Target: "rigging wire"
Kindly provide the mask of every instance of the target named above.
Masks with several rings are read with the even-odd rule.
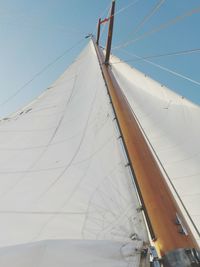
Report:
[[[101,34],[101,38],[103,39],[103,35],[105,32],[105,28],[106,30],[107,23],[105,23],[104,22],[103,27]],[[107,15],[108,18],[109,16],[110,10],[109,8]]]
[[[200,81],[195,81],[197,80],[192,79],[189,77],[172,70],[161,65],[153,62],[147,59],[141,59],[143,58],[135,54],[133,54],[128,52],[123,49],[121,49],[123,52],[127,54],[142,60],[143,61],[148,63],[169,73],[186,80],[190,82],[199,86],[200,86]]]
[[[134,5],[141,0],[134,0],[134,1],[120,9],[116,12],[115,13],[114,15],[116,16],[123,12],[127,9]]]
[[[196,53],[200,52],[200,48],[195,49],[185,50],[173,52],[169,53],[153,55],[142,57],[137,59],[133,59],[121,61],[119,61],[112,63],[112,65],[119,64],[125,62],[137,62],[142,61],[146,59],[150,59],[157,58],[173,56],[186,55],[194,53]]]
[[[133,44],[140,40],[142,40],[149,36],[162,30],[165,29],[170,26],[174,25],[178,22],[188,17],[192,16],[192,15],[200,12],[200,5],[199,7],[192,9],[181,15],[179,15],[175,17],[174,18],[167,21],[168,22],[163,23],[147,32],[135,38],[123,43],[116,46],[112,49],[115,50],[123,47],[127,47],[128,45]]]
[[[98,19],[103,17],[105,14],[109,14],[110,6],[110,2],[108,6],[107,4],[107,7],[102,11],[98,17]],[[96,30],[96,25],[93,31],[93,35],[94,34]]]
[[[153,8],[143,19],[136,27],[132,34],[134,35],[136,33],[144,26],[147,21],[149,21],[150,18],[154,16],[152,15],[156,15],[155,14],[161,7],[165,2],[167,0],[159,0],[159,1]]]
[[[106,14],[109,12],[110,8],[110,2],[102,13],[101,11],[101,15],[100,13],[99,18],[101,18]]]
[[[42,74],[52,66],[60,60],[68,53],[73,49],[82,43],[85,39],[86,38],[83,38],[81,39],[69,48],[67,49],[59,56],[45,66],[39,71],[29,80],[18,89],[14,94],[10,95],[7,99],[0,103],[0,107],[4,106],[6,104],[15,97],[25,88],[30,84],[38,77]]]
[[[141,0],[134,0],[134,1],[127,5],[123,7],[113,14],[116,16],[120,14],[129,8],[134,5]],[[101,14],[105,14],[105,13],[108,9],[107,17],[109,17],[110,10],[109,6],[111,5],[109,3],[109,5],[103,13]],[[106,27],[106,25],[108,24],[104,24],[103,27],[101,34],[102,37],[105,31]],[[164,1],[166,0],[162,0],[160,1]],[[100,18],[102,17],[101,15]]]

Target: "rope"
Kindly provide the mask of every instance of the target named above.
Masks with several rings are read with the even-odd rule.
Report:
[[[123,12],[127,9],[134,5],[141,0],[135,0],[132,2],[128,5],[127,5],[116,12],[115,13],[114,15],[116,16]]]
[[[85,38],[82,38],[76,43],[74,45],[67,49],[59,56],[49,63],[39,71],[28,81],[17,90],[14,94],[10,95],[7,99],[0,103],[0,106],[4,106],[6,104],[11,100],[17,96],[20,92],[30,84],[38,77],[41,75],[52,66],[60,60],[68,53],[73,49],[79,45],[81,43],[82,43]]]
[[[140,1],[141,0],[135,0],[132,2],[128,5],[127,5],[120,9],[116,12],[115,13],[114,15],[116,16],[120,14],[126,10],[127,9],[136,4],[136,3]],[[111,5],[109,5],[102,14],[103,16],[108,9],[107,17],[109,17],[110,10],[109,6]],[[104,24],[103,27],[101,34],[101,38],[102,38],[105,31],[106,25],[108,24]],[[101,15],[100,18],[102,17]]]
[[[159,0],[159,1],[156,5],[144,18],[138,26],[136,26],[135,31],[134,29],[133,34],[137,33],[144,25],[154,14],[158,11],[165,2],[165,0]]]
[[[128,41],[119,45],[114,47],[113,50],[118,49],[122,47],[125,47],[136,42],[140,40],[142,40],[147,37],[162,30],[167,28],[168,27],[172,25],[174,25],[178,22],[186,18],[191,16],[192,15],[200,12],[200,7],[197,7],[197,8],[190,10],[185,13],[174,18],[166,22],[151,30],[143,34],[138,37]]]
[[[105,9],[100,15],[99,18],[101,18],[106,14],[109,12],[110,8],[110,2]]]
[[[101,33],[101,37],[103,40],[103,35],[104,35],[107,24],[108,23],[104,24],[103,23],[103,28]],[[107,15],[108,18],[109,16],[110,10],[109,8]]]
[[[110,2],[109,5],[103,10],[105,11],[103,11],[99,14],[98,19],[103,17],[105,14],[109,13],[110,7]],[[93,29],[93,33],[95,36],[96,29],[96,25],[95,28]]]
[[[126,51],[123,50],[123,49],[121,50],[127,54],[131,55],[137,58],[142,60],[143,61],[148,63],[163,70],[172,74],[186,80],[199,86],[200,86],[200,82],[190,78],[190,77],[183,75],[177,72],[167,68],[158,64],[153,62],[146,59],[141,59],[143,58],[134,54],[131,54]]]
[[[138,59],[133,59],[122,61],[120,61],[112,63],[112,65],[119,64],[125,62],[137,62],[142,61],[146,59],[150,59],[163,57],[174,56],[185,55],[189,54],[196,53],[200,52],[200,48],[195,49],[185,50],[181,51],[173,52],[162,54],[153,55],[142,57]]]

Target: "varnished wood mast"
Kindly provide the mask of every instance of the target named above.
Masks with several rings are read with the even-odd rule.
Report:
[[[111,68],[107,60],[109,60],[109,55],[106,55],[106,61],[102,50],[93,39],[94,44],[102,72],[112,103],[127,151],[131,166],[134,171],[137,186],[146,214],[149,225],[155,236],[155,245],[159,254],[162,256],[171,251],[181,248],[194,248],[199,249],[198,245],[177,204],[168,186],[160,168],[148,144],[128,103],[128,102],[114,76]],[[177,214],[178,214],[187,232],[187,234],[180,233],[180,226],[176,222]],[[114,20],[114,11],[113,8],[110,18],[110,25],[108,38],[113,38],[111,33]],[[106,44],[111,45],[110,40]]]

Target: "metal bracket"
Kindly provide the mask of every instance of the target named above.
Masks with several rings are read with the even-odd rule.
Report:
[[[177,212],[176,214],[176,219],[175,223],[179,226],[179,233],[182,234],[186,235],[187,237],[188,233],[187,230],[184,225],[179,215],[178,214]]]
[[[150,262],[150,266],[153,267],[161,267],[161,259],[159,258],[156,250],[155,247],[152,246],[150,247],[149,248],[150,253],[149,251],[150,258],[149,260]]]

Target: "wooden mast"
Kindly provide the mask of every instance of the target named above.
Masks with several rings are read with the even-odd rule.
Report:
[[[113,0],[112,3],[112,5],[110,15],[110,22],[109,24],[108,35],[106,49],[105,64],[108,64],[109,62],[111,49],[112,41],[113,32],[114,22],[115,5],[115,0]]]
[[[98,46],[99,44],[100,35],[101,25],[101,18],[99,18],[97,29],[97,39],[96,42]]]
[[[164,176],[149,146],[137,121],[137,119],[113,74],[109,62],[112,40],[112,36],[114,19],[115,1],[112,1],[111,13],[107,44],[106,56],[105,58],[103,52],[93,39],[94,44],[101,68],[104,79],[106,84],[122,135],[124,143],[135,179],[137,187],[143,206],[146,215],[147,221],[151,231],[153,241],[160,256],[165,256],[174,251],[182,249],[192,250],[193,249],[199,249],[198,245],[185,219],[168,186]],[[187,266],[185,265],[172,265],[167,263],[165,266]]]

